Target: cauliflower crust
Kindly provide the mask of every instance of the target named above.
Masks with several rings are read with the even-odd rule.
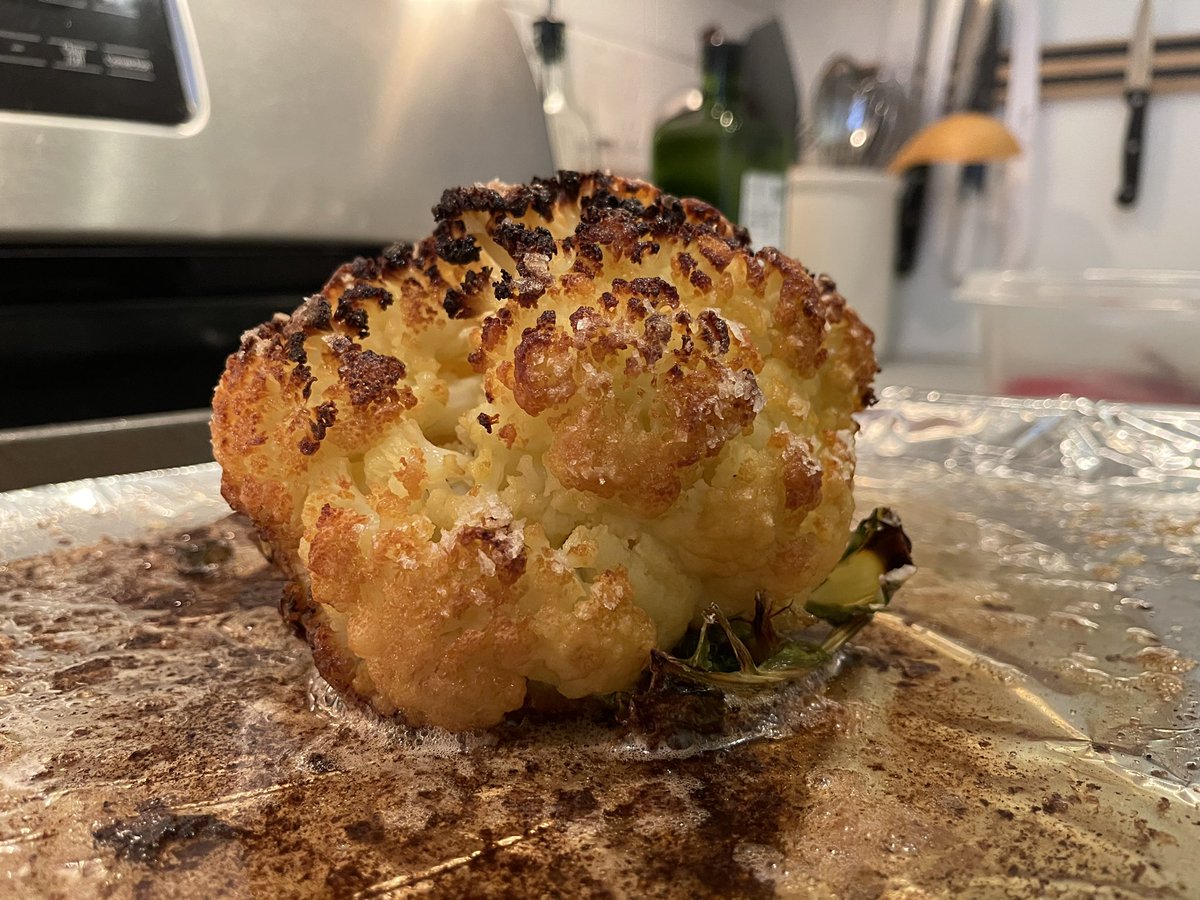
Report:
[[[318,669],[339,691],[410,723],[461,729],[490,726],[524,702],[530,681],[572,698],[630,688],[647,663],[650,648],[670,648],[713,600],[731,615],[750,612],[759,593],[776,609],[803,598],[828,574],[843,546],[852,511],[853,413],[867,404],[876,367],[871,334],[829,280],[771,248],[750,253],[745,234],[705,203],[666,196],[648,184],[606,175],[563,172],[525,186],[481,185],[444,192],[431,238],[342,266],[319,294],[245,335],[215,391],[212,432],[225,498],[250,518],[291,582],[280,608],[311,644]]]

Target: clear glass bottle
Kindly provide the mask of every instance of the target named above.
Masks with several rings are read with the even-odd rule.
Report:
[[[534,22],[535,41],[539,60],[538,79],[554,162],[557,168],[579,171],[588,171],[596,167],[596,153],[591,126],[572,92],[567,63],[565,41],[565,27],[562,21],[546,16]]]
[[[743,101],[740,82],[741,45],[728,41],[720,30],[712,27],[702,34],[703,100],[700,109],[684,111],[659,124],[653,136],[652,179],[660,188],[679,196],[697,197],[714,205],[726,215],[749,229],[757,245],[779,245],[781,234],[784,174],[793,154],[790,140],[764,119],[754,116]]]

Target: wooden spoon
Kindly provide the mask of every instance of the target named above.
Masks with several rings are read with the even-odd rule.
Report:
[[[949,115],[925,127],[906,142],[889,163],[887,169],[891,173],[896,174],[918,165],[946,162],[969,164],[1013,157],[1021,152],[1021,147],[1010,131],[999,119],[977,112],[963,112]]]

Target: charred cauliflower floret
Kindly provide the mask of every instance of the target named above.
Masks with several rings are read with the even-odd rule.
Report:
[[[407,722],[463,729],[489,726],[523,704],[532,681],[571,699],[631,688],[654,649],[670,649],[714,600],[728,616],[752,613],[758,595],[775,609],[805,598],[839,559],[851,521],[854,413],[868,402],[875,365],[872,336],[829,281],[770,248],[751,254],[743,234],[706,203],[673,198],[642,182],[565,172],[527,186],[488,185],[447,191],[435,209],[436,233],[417,246],[393,246],[379,258],[349,263],[291,316],[280,315],[247,335],[229,362],[214,399],[213,442],[228,502],[253,520],[291,582],[283,610],[306,635],[321,673],[337,688]]]

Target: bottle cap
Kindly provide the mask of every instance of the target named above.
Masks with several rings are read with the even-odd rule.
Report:
[[[715,26],[711,26],[702,32],[701,46],[703,67],[705,71],[733,71],[739,68],[743,49],[742,45],[729,40],[721,29]]]
[[[560,20],[543,17],[534,22],[535,43],[540,57],[544,62],[557,62],[563,58],[565,50],[565,24]]]

